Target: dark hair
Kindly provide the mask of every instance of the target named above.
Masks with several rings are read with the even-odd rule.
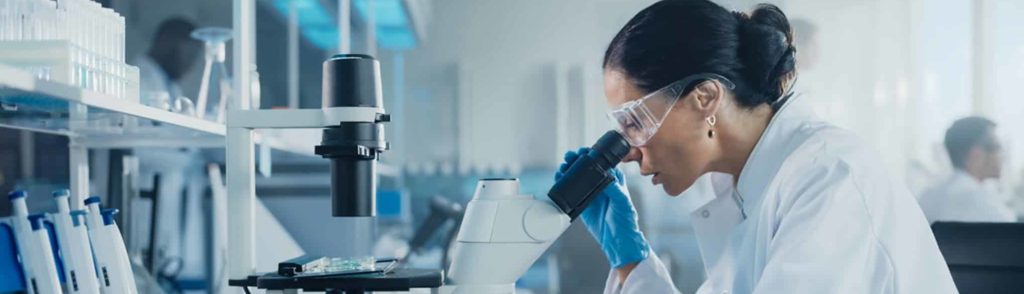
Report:
[[[996,124],[990,120],[982,117],[973,116],[960,119],[954,122],[952,126],[946,131],[944,142],[947,152],[954,167],[959,168],[964,168],[967,155],[970,150],[975,146],[981,144],[991,128],[995,128]]]
[[[173,17],[162,22],[158,25],[153,42],[156,43],[168,41],[173,42],[178,42],[190,40],[190,34],[196,29],[196,25],[192,22],[184,18],[178,17]]]
[[[192,22],[186,19],[178,17],[174,17],[161,22],[157,29],[152,43],[147,53],[151,57],[158,63],[167,75],[170,80],[177,81],[188,72],[203,49],[201,41],[191,38],[191,33],[196,29],[196,25]]]
[[[621,71],[641,90],[651,92],[690,75],[702,73],[715,73],[728,79],[736,85],[735,92],[737,100],[743,105],[749,107],[776,103],[789,89],[795,76],[795,60],[792,31],[786,16],[778,7],[770,4],[760,4],[750,15],[740,12],[731,12],[716,4],[706,0],[662,0],[642,10],[627,23],[612,40],[606,52],[603,64],[605,68]]]

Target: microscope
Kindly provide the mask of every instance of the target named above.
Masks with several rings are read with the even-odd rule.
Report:
[[[364,293],[374,291],[407,291],[413,288],[437,288],[435,293],[514,293],[516,281],[568,227],[605,187],[614,181],[611,171],[631,149],[629,143],[616,131],[606,132],[586,154],[581,154],[549,191],[547,199],[539,199],[520,193],[518,180],[513,178],[480,179],[474,196],[465,208],[446,280],[441,270],[396,268],[392,265],[351,272],[316,272],[311,269],[324,268],[325,257],[300,257],[280,263],[277,273],[252,274],[252,250],[253,234],[251,208],[254,199],[252,150],[253,128],[322,128],[322,139],[314,152],[330,161],[332,214],[337,217],[374,217],[376,208],[376,164],[379,154],[390,147],[384,138],[383,123],[390,121],[390,116],[383,111],[379,62],[369,55],[345,54],[331,57],[323,64],[323,109],[251,110],[232,110],[228,117],[228,149],[235,152],[228,157],[229,223],[232,229],[229,257],[230,286],[260,288],[272,293],[288,293],[297,290],[337,293]]]
[[[380,154],[390,148],[384,136],[384,123],[390,122],[390,115],[384,113],[379,61],[369,55],[357,54],[338,54],[323,62],[322,107],[318,109],[265,109],[255,110],[241,109],[231,110],[228,116],[227,149],[232,151],[227,157],[228,185],[227,222],[230,229],[227,242],[229,286],[264,289],[269,293],[293,293],[297,291],[356,294],[377,291],[407,291],[413,288],[436,288],[442,285],[443,275],[441,269],[417,269],[395,268],[396,259],[358,259],[356,266],[349,263],[355,259],[314,256],[301,256],[278,263],[278,271],[269,273],[253,273],[253,245],[255,241],[252,214],[254,197],[253,158],[254,129],[276,128],[280,129],[311,128],[322,130],[321,143],[314,148],[314,153],[330,161],[331,201],[332,215],[336,217],[376,217],[377,162]]]
[[[519,180],[512,178],[483,179],[478,182],[474,196],[467,206],[454,249],[451,266],[448,271],[446,285],[439,289],[439,293],[450,294],[511,294],[515,292],[515,283],[567,228],[604,188],[614,181],[611,171],[628,153],[631,147],[621,135],[614,131],[608,131],[592,147],[588,153],[582,154],[548,192],[548,199],[539,199],[519,193]]]

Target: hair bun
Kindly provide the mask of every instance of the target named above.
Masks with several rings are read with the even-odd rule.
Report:
[[[740,44],[737,53],[743,64],[742,73],[750,84],[749,86],[756,91],[755,96],[761,96],[756,99],[772,104],[788,91],[794,77],[796,65],[793,42],[793,33],[786,15],[776,6],[771,4],[759,4],[753,12],[748,15],[740,12],[734,13],[739,22],[738,33]]]

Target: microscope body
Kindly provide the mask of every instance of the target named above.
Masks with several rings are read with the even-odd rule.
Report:
[[[529,195],[520,194],[518,179],[483,179],[478,182],[473,198],[467,205],[461,228],[458,234],[448,274],[449,283],[438,290],[441,294],[469,293],[492,294],[510,294],[515,292],[515,282],[571,224],[569,216],[561,211],[548,199],[537,199]]]
[[[519,182],[515,179],[484,179],[479,181],[472,199],[468,204],[456,242],[446,285],[438,291],[443,294],[454,293],[511,294],[515,291],[515,282],[569,226],[592,201],[614,180],[613,169],[627,155],[632,146],[616,131],[608,131],[589,149],[578,155],[549,191],[546,198],[540,199],[519,193]]]

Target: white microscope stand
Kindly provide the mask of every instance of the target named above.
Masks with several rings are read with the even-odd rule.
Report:
[[[377,115],[385,113],[383,108],[361,107],[336,107],[317,109],[249,110],[230,110],[227,117],[226,146],[225,152],[226,166],[227,208],[217,212],[215,207],[214,248],[223,248],[222,244],[227,243],[227,273],[213,279],[220,286],[216,293],[224,293],[228,291],[227,279],[248,276],[255,271],[254,232],[255,171],[254,129],[277,129],[322,128],[337,125],[342,122],[376,122]],[[220,250],[215,250],[213,260],[223,260]],[[310,154],[315,151],[311,147]]]
[[[518,179],[485,179],[479,181],[473,199],[468,203],[455,246],[447,284],[439,289],[439,293],[480,294],[510,294],[515,292],[515,282],[569,226],[571,222],[570,218],[559,210],[547,197],[536,199],[529,195],[520,194]]]

